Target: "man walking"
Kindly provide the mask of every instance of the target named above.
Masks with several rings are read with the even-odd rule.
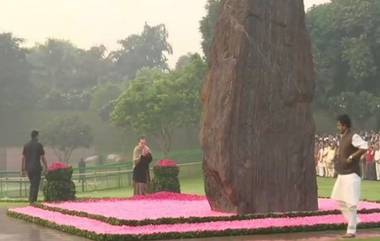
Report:
[[[357,211],[357,207],[360,197],[361,174],[359,165],[360,157],[365,153],[368,148],[368,143],[362,139],[359,135],[351,131],[351,121],[348,115],[340,115],[337,119],[337,127],[340,132],[341,137],[340,138],[338,153],[335,163],[335,169],[338,175],[332,193],[331,198],[338,201],[342,213],[348,223],[346,234],[341,237],[346,238],[354,238],[356,235],[356,227],[358,222]]]
[[[29,202],[32,203],[36,202],[37,200],[41,177],[42,168],[41,163],[41,159],[43,163],[44,170],[47,170],[47,162],[45,158],[45,154],[43,146],[39,143],[38,138],[39,133],[35,129],[31,133],[31,139],[28,143],[24,145],[22,161],[22,176],[25,176],[26,173],[28,177],[30,182]]]

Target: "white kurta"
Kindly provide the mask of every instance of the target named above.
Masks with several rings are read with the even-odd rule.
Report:
[[[361,193],[360,192],[361,178],[355,173],[351,173],[353,174],[343,175],[338,175],[337,179],[334,186],[332,193],[331,198],[338,201],[343,201],[351,205],[352,206],[356,206],[359,202]]]
[[[352,206],[357,206],[358,202],[359,202],[361,193],[360,194],[361,178],[355,173],[344,175],[338,175],[337,179],[334,186],[332,193],[331,198],[338,201],[342,201]],[[358,134],[354,134],[352,138],[352,145],[357,148],[362,149],[368,149],[368,143],[361,138]]]

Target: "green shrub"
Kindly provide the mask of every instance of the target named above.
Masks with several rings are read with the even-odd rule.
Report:
[[[47,181],[43,189],[44,196],[46,201],[60,201],[75,200],[75,185],[71,179],[73,171],[72,166],[66,166],[63,164],[58,165],[58,169],[55,162],[49,169],[45,176]]]
[[[180,185],[178,177],[179,172],[179,168],[174,161],[165,160],[161,160],[158,165],[154,166],[153,171],[154,177],[152,181],[152,186],[151,188],[153,192],[161,192],[163,191],[180,193]]]

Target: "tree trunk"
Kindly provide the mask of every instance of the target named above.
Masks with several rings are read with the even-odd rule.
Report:
[[[66,164],[68,164],[72,155],[72,154],[74,150],[73,148],[68,148],[62,151],[63,153],[63,159]]]
[[[64,159],[62,154],[60,150],[56,147],[51,146],[52,149],[55,155],[58,159],[59,162],[63,162],[63,158]],[[55,162],[56,162],[56,160],[52,161]]]
[[[241,214],[250,213],[316,210],[318,208],[316,179],[313,155],[315,129],[311,109],[311,104],[314,92],[314,74],[310,41],[305,28],[303,0],[225,0],[216,30],[211,56],[211,68],[203,92],[203,109],[202,144],[204,152],[204,169],[206,194],[213,210],[237,212]]]
[[[153,135],[155,138],[160,149],[163,153],[163,158],[167,158],[171,150],[172,141],[173,131],[168,128],[161,128],[159,132]]]

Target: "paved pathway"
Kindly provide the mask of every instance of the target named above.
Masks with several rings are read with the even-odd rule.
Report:
[[[24,221],[8,217],[5,209],[0,209],[0,241],[89,241],[86,239],[71,235],[51,229],[42,227],[38,225],[34,224],[28,223]]]
[[[8,217],[5,209],[0,209],[0,241],[90,241],[87,239],[67,234],[66,233],[43,227],[20,220]],[[260,241],[267,241],[271,240],[282,241],[335,241],[340,239],[338,238],[342,231],[338,231],[336,232],[331,232],[301,233],[289,234],[267,235],[246,236],[240,237],[224,237],[197,239],[186,239],[181,241]],[[359,237],[379,237],[380,241],[380,229],[374,229],[372,230],[359,230],[360,234]]]

